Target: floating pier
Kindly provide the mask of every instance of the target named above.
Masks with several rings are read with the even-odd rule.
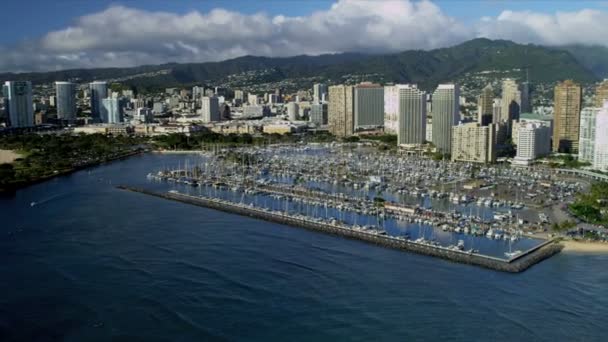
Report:
[[[550,240],[512,258],[508,260],[493,257],[485,255],[417,242],[398,237],[383,235],[374,232],[353,229],[347,226],[288,215],[282,212],[270,211],[250,206],[215,198],[199,197],[173,192],[157,192],[140,188],[125,186],[119,186],[116,188],[175,201],[256,218],[278,223],[358,240],[386,247],[437,257],[455,262],[473,265],[504,272],[516,273],[524,271],[530,267],[560,252],[563,246],[555,241]]]

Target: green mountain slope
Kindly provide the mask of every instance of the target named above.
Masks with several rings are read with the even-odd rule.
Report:
[[[600,63],[593,68],[588,68],[581,57],[575,59],[575,52],[564,49],[557,49],[534,45],[523,45],[503,40],[492,40],[480,38],[451,47],[427,51],[414,50],[391,54],[373,55],[349,53],[315,56],[300,56],[281,58],[246,56],[220,62],[177,64],[169,64],[128,68],[82,69],[40,73],[10,74],[0,74],[0,80],[17,79],[28,79],[36,83],[43,83],[74,78],[86,82],[96,79],[118,79],[134,86],[163,86],[197,84],[214,84],[232,75],[265,70],[263,77],[264,82],[280,81],[286,78],[294,79],[315,77],[328,80],[332,83],[341,82],[343,75],[371,75],[386,82],[415,82],[428,89],[439,83],[456,80],[467,74],[484,72],[489,73],[494,72],[524,78],[527,68],[530,78],[535,82],[553,82],[569,78],[585,83],[594,82],[598,78],[592,70],[608,69],[608,61]]]

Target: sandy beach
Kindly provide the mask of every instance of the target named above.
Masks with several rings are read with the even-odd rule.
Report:
[[[608,254],[608,243],[594,242],[577,241],[571,240],[566,240],[559,242],[565,246],[564,247],[563,252],[588,253],[604,253]]]
[[[1,150],[0,148],[0,164],[5,163],[11,163],[16,159],[20,157],[22,156],[20,155],[15,152],[11,150]]]

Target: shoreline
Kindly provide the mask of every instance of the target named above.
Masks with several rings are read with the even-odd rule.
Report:
[[[564,246],[563,252],[568,253],[598,254],[608,254],[608,243],[590,241],[574,240],[563,240],[559,242]]]
[[[59,171],[59,172],[52,174],[39,178],[26,181],[9,184],[5,187],[0,189],[0,195],[4,195],[13,193],[18,190],[21,189],[50,180],[57,177],[64,176],[92,167],[98,166],[104,164],[113,162],[119,160],[125,159],[133,156],[143,154],[147,151],[134,151],[129,153],[128,153],[105,160],[94,162],[84,165],[82,165]]]

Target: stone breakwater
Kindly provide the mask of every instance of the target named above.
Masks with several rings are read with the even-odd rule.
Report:
[[[117,188],[184,203],[241,215],[292,226],[358,240],[390,248],[436,257],[455,262],[477,266],[504,272],[516,273],[524,271],[534,265],[560,252],[563,246],[551,240],[546,242],[511,259],[507,260],[469,252],[451,249],[445,247],[419,243],[402,238],[383,235],[372,232],[353,229],[349,227],[325,222],[321,222],[302,217],[291,216],[281,212],[275,212],[214,198],[204,198],[170,192],[156,192],[144,189],[125,186],[118,186]]]

